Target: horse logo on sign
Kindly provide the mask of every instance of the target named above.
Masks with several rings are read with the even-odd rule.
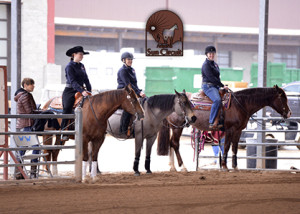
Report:
[[[156,12],[150,16],[146,24],[145,40],[146,50],[146,56],[183,56],[183,24],[181,20],[178,15],[171,11],[167,10],[162,10],[157,12]]]

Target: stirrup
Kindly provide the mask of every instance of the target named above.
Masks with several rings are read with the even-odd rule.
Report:
[[[127,134],[127,137],[130,137],[131,136],[131,132],[130,128],[128,128],[127,132],[126,136]]]
[[[67,136],[62,136],[61,140],[64,141],[68,141],[69,139],[69,137]]]

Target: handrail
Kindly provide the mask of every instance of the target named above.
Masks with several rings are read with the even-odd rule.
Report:
[[[11,118],[25,118],[40,119],[57,118],[71,119],[75,119],[75,114],[0,114],[0,119]]]

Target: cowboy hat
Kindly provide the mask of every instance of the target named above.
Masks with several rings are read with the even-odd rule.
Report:
[[[85,54],[89,54],[89,52],[84,52],[83,47],[81,46],[76,46],[72,48],[67,51],[66,54],[67,56],[71,57],[73,53],[83,52],[81,53]]]

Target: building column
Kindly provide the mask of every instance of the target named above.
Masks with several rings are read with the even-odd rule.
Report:
[[[50,63],[54,64],[55,62],[55,26],[54,22],[55,12],[55,0],[47,0],[48,11],[47,20],[47,62]]]

